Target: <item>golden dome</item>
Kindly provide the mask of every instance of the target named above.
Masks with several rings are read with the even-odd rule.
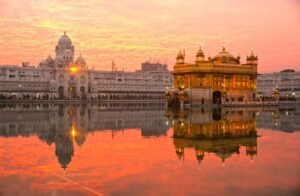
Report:
[[[215,57],[219,58],[225,57],[228,58],[234,58],[233,55],[232,55],[227,51],[226,50],[224,46],[221,52],[219,52],[219,54],[214,57],[217,58]]]
[[[182,51],[180,50],[176,58],[177,59],[184,59],[184,53],[180,52]]]
[[[219,54],[212,58],[213,63],[214,62],[221,63],[238,64],[239,64],[240,60],[240,58],[238,57],[236,58],[231,54],[227,51],[226,50],[224,46],[221,52],[219,52]]]
[[[201,46],[200,47],[197,53],[196,57],[204,57],[204,52],[202,51]]]
[[[258,60],[258,57],[254,55],[253,50],[251,50],[251,55],[249,56],[247,56],[247,60]]]

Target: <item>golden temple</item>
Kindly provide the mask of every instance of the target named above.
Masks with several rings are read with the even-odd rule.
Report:
[[[213,58],[209,57],[206,60],[204,53],[200,47],[196,55],[195,63],[190,64],[185,62],[185,51],[179,51],[174,68],[173,74],[174,78],[173,89],[169,90],[166,94],[169,105],[173,105],[182,102],[192,104],[214,104],[235,103],[239,103],[256,100],[256,85],[257,73],[258,57],[254,55],[253,50],[250,56],[247,56],[246,63],[241,65],[240,60],[240,56],[235,57],[231,54],[223,47],[222,51]]]

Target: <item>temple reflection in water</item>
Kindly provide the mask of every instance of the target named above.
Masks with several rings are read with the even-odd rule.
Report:
[[[234,154],[240,154],[240,149],[245,147],[245,155],[250,157],[251,161],[258,152],[257,142],[258,138],[257,132],[257,128],[271,128],[274,130],[288,131],[299,130],[300,128],[300,112],[296,109],[261,109],[257,110],[249,109],[206,109],[192,111],[167,111],[166,116],[173,121],[174,127],[173,135],[174,139],[173,141],[176,151],[176,153],[180,161],[184,161],[184,153],[185,149],[194,149],[196,158],[200,164],[204,159],[206,154],[212,153],[219,157],[223,162]]]
[[[175,117],[173,138],[174,136],[174,144],[176,149],[176,153],[181,161],[184,157],[184,148],[195,148],[195,155],[199,163],[204,159],[206,153],[213,153],[223,161],[235,153],[240,155],[240,147],[246,147],[246,155],[252,157],[257,154],[257,137],[255,117],[255,112],[243,110],[220,110],[222,109],[204,110],[197,111],[180,111]]]
[[[27,137],[33,135],[37,135],[39,139],[48,144],[55,146],[55,154],[62,168],[66,169],[70,163],[75,153],[75,145],[80,147],[84,144],[89,133],[101,131],[111,131],[111,136],[115,137],[116,134],[131,130],[140,130],[142,137],[151,137],[166,136],[169,129],[173,124],[173,142],[178,156],[180,160],[184,160],[184,150],[188,148],[195,149],[195,156],[200,163],[208,153],[212,153],[224,161],[234,154],[240,154],[241,148],[245,148],[246,153],[251,159],[258,153],[257,140],[257,128],[265,128],[289,132],[300,130],[300,114],[299,109],[251,109],[207,109],[187,111],[164,111],[164,104],[117,104],[113,103],[101,104],[96,104],[73,104],[68,105],[50,104],[22,104],[0,105],[0,137],[15,137],[20,136]]]

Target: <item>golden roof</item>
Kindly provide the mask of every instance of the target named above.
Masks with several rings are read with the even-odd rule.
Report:
[[[212,61],[215,62],[224,63],[228,63],[239,64],[239,59],[241,58],[237,57],[235,58],[234,56],[227,51],[226,50],[224,46],[221,52],[219,52],[219,54],[212,58]]]
[[[197,53],[196,57],[204,57],[204,52],[202,51],[201,46],[200,47]]]

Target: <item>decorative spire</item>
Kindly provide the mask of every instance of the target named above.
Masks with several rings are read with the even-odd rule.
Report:
[[[226,41],[224,39],[222,42],[222,51],[225,52],[226,50]]]
[[[201,46],[200,46],[198,51],[196,55],[196,61],[200,61],[204,60],[204,56],[205,57],[203,52],[201,48]]]
[[[112,61],[112,71],[117,71],[117,67],[113,59]]]
[[[253,48],[251,48],[251,52],[250,56],[247,56],[247,60],[251,60],[250,61],[252,60],[256,60],[257,62],[258,58],[255,54],[254,56]]]
[[[66,31],[64,31],[64,36],[66,36]]]
[[[179,52],[176,58],[176,63],[179,64],[184,64],[185,52],[183,49],[183,53],[180,49]]]
[[[181,57],[182,55],[181,49],[180,51],[179,49],[177,56],[177,58]]]

